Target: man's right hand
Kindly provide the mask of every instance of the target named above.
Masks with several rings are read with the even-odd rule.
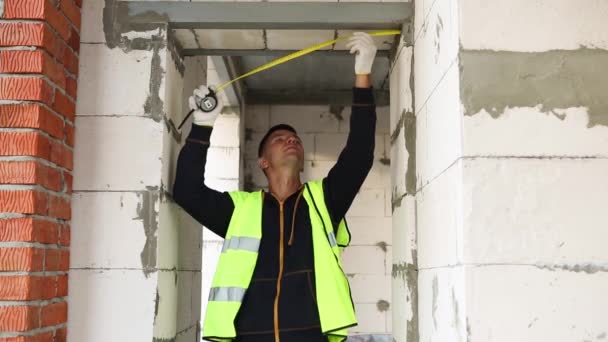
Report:
[[[209,89],[206,85],[201,85],[193,91],[193,95],[189,97],[189,106],[190,110],[194,110],[193,115],[194,116],[193,121],[194,124],[202,126],[207,126],[212,127],[217,117],[223,109],[223,105],[222,101],[218,98],[217,106],[213,111],[209,112],[205,112],[200,109],[197,104],[199,101],[209,94]],[[210,86],[212,88],[216,87]]]

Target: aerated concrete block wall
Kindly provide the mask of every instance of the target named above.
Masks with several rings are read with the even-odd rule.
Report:
[[[608,285],[607,253],[603,243],[608,238],[606,209],[608,190],[606,155],[608,150],[608,107],[604,94],[608,84],[608,21],[608,2],[594,1],[419,0],[415,2],[414,62],[417,169],[416,206],[418,261],[418,320],[420,341],[540,341],[597,341],[605,338],[608,330],[604,313],[608,298],[602,294]]]
[[[187,112],[186,96],[206,77],[206,59],[192,58],[184,60],[178,57],[163,26],[142,32],[108,23],[109,7],[101,1],[85,1],[83,5],[83,24],[78,95],[76,110],[76,138],[74,175],[72,252],[69,290],[68,341],[138,341],[163,340],[192,341],[198,339],[200,321],[202,233],[201,226],[172,201],[170,190],[174,181],[175,162],[190,128],[187,123],[181,133],[174,129]]]
[[[608,252],[604,243],[608,238],[606,204],[608,200],[608,99],[608,2],[599,0],[569,1],[485,1],[467,0],[460,3],[459,94],[463,113],[462,150],[462,245],[461,262],[469,266],[465,267],[467,333],[471,341],[602,340],[608,332],[608,322],[604,315],[608,300],[604,293],[608,285]]]
[[[392,247],[390,193],[389,127],[389,107],[377,107],[377,124],[373,167],[349,211],[347,217],[352,236],[351,246],[344,251],[343,258],[346,272],[349,278],[356,309],[359,325],[349,330],[353,334],[391,334],[391,284],[390,280]],[[250,191],[262,188],[267,189],[267,180],[257,165],[257,149],[259,142],[269,127],[279,123],[287,123],[295,127],[303,141],[305,153],[305,166],[302,175],[302,181],[321,179],[327,175],[345,144],[349,129],[350,107],[331,109],[327,106],[265,105],[250,105],[247,112],[245,142],[245,189]]]

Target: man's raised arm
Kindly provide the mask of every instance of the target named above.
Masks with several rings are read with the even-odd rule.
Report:
[[[173,189],[173,198],[184,210],[199,222],[221,237],[225,237],[234,206],[229,194],[225,192],[219,192],[204,185],[204,175],[211,134],[215,120],[222,109],[221,102],[212,112],[204,112],[198,108],[195,97],[203,98],[208,92],[207,87],[202,86],[194,91],[194,95],[189,99],[190,107],[194,112],[194,118],[192,128],[178,157],[175,181]]]
[[[346,144],[339,157],[337,162],[323,181],[325,197],[335,227],[346,214],[356,195],[372,167],[374,158],[376,117],[375,103],[371,78],[371,70],[376,51],[375,45],[372,39],[368,34],[361,32],[356,32],[353,38],[349,40],[347,47],[351,48],[350,53],[356,52],[355,67],[355,87],[353,87],[353,101],[351,109],[350,128]]]

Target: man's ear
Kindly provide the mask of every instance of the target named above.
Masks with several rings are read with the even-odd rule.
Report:
[[[258,164],[261,170],[263,171],[270,166],[268,160],[263,157],[260,157],[258,160]]]

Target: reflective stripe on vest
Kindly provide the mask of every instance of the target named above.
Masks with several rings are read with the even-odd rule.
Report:
[[[209,300],[210,301],[236,302],[242,302],[244,296],[247,289],[238,287],[214,287],[210,289]]]
[[[230,238],[225,240],[222,249],[222,254],[228,250],[242,250],[252,252],[258,252],[260,243],[260,239],[256,238],[246,237],[240,237],[234,236]]]
[[[337,242],[335,236],[333,232],[329,232],[327,235],[328,235],[328,237],[331,247],[335,247],[337,244]]]

